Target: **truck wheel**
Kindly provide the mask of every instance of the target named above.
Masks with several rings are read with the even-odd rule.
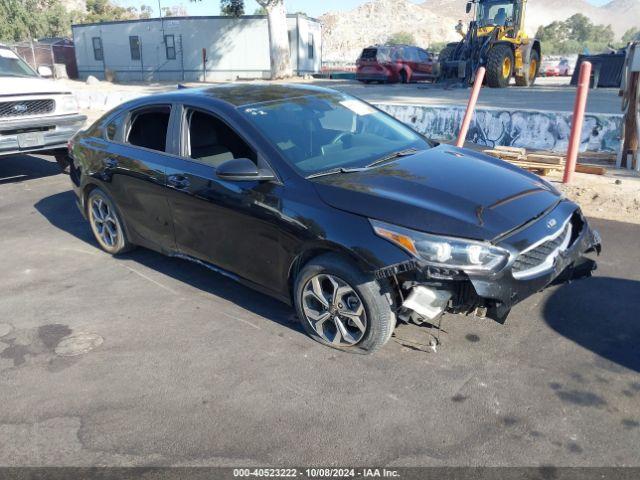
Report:
[[[493,47],[488,53],[487,68],[487,83],[490,88],[503,88],[508,86],[513,72],[514,58],[512,50],[509,46],[500,44]]]
[[[389,290],[387,285],[378,281],[371,275],[364,274],[354,264],[335,254],[325,254],[308,262],[296,277],[294,287],[294,301],[298,317],[304,329],[312,338],[321,343],[335,348],[354,353],[369,354],[381,347],[388,341],[395,327],[395,316],[391,311]]]
[[[532,86],[537,78],[539,71],[540,61],[539,54],[536,50],[532,50],[529,65],[529,70],[526,77],[522,77],[516,76],[515,81],[517,86]]]
[[[114,204],[107,194],[98,188],[94,188],[89,194],[86,202],[87,214],[93,234],[99,245],[105,251],[113,255],[124,253],[132,249],[133,245],[129,243],[119,215],[115,208]]]

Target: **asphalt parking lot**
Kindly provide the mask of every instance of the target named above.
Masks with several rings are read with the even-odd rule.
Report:
[[[427,352],[425,328],[403,325],[385,348],[372,356],[348,355],[317,344],[303,334],[290,308],[194,264],[140,249],[117,259],[99,251],[74,203],[68,180],[47,157],[25,156],[0,159],[0,465],[389,465],[521,465],[640,466],[640,257],[638,253],[639,225],[593,220],[603,237],[604,251],[594,278],[550,289],[530,298],[516,308],[505,326],[471,317],[445,316],[438,352]]]
[[[373,103],[388,103],[415,104],[435,106],[448,106],[455,105],[466,106],[470,93],[470,88],[446,88],[441,84],[426,82],[407,84],[365,84],[351,80],[324,80],[311,81],[314,85],[340,90]],[[565,77],[539,78],[535,86],[524,88],[511,86],[506,95],[503,89],[482,88],[477,105],[482,108],[503,108],[507,110],[527,109],[553,111],[553,112],[572,111],[575,99],[575,87],[569,86],[569,79]],[[621,114],[621,100],[618,95],[618,89],[608,88],[591,89],[588,95],[587,114]]]

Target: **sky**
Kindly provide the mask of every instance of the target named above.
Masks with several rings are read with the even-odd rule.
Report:
[[[318,17],[327,11],[336,10],[350,10],[365,2],[367,0],[285,0],[288,12],[303,11],[313,17]],[[160,0],[161,7],[169,7],[175,5],[181,5],[185,7],[189,15],[219,15],[219,0],[202,0],[194,2],[187,0]],[[116,0],[116,3],[125,6],[133,6],[138,8],[143,4],[151,6],[156,14],[158,9],[158,0]],[[245,0],[245,13],[252,14],[258,6],[255,0]],[[594,5],[601,5],[606,3],[610,0],[587,0]],[[422,3],[424,0],[409,0],[415,3]],[[464,6],[464,0],[460,0],[462,7]]]

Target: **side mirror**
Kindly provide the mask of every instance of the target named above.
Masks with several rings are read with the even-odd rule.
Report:
[[[47,66],[39,66],[37,70],[38,74],[43,77],[51,77],[53,76],[53,72],[51,68]]]
[[[217,176],[224,180],[235,181],[266,181],[275,179],[273,172],[268,169],[259,169],[253,161],[247,158],[238,158],[236,159],[228,160],[219,165],[216,170]]]
[[[466,7],[466,12],[467,14],[470,13],[470,12],[472,8],[472,2],[467,2]]]

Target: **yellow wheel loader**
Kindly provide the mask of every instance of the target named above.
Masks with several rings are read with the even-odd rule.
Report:
[[[439,56],[441,79],[455,79],[468,85],[473,83],[477,69],[481,66],[486,67],[485,83],[491,88],[502,88],[509,85],[511,77],[515,77],[516,86],[529,86],[533,84],[538,74],[541,56],[540,41],[528,37],[524,30],[526,0],[473,0],[467,3],[466,10],[468,14],[474,9],[473,19],[470,23],[468,30],[460,42],[448,44]]]

